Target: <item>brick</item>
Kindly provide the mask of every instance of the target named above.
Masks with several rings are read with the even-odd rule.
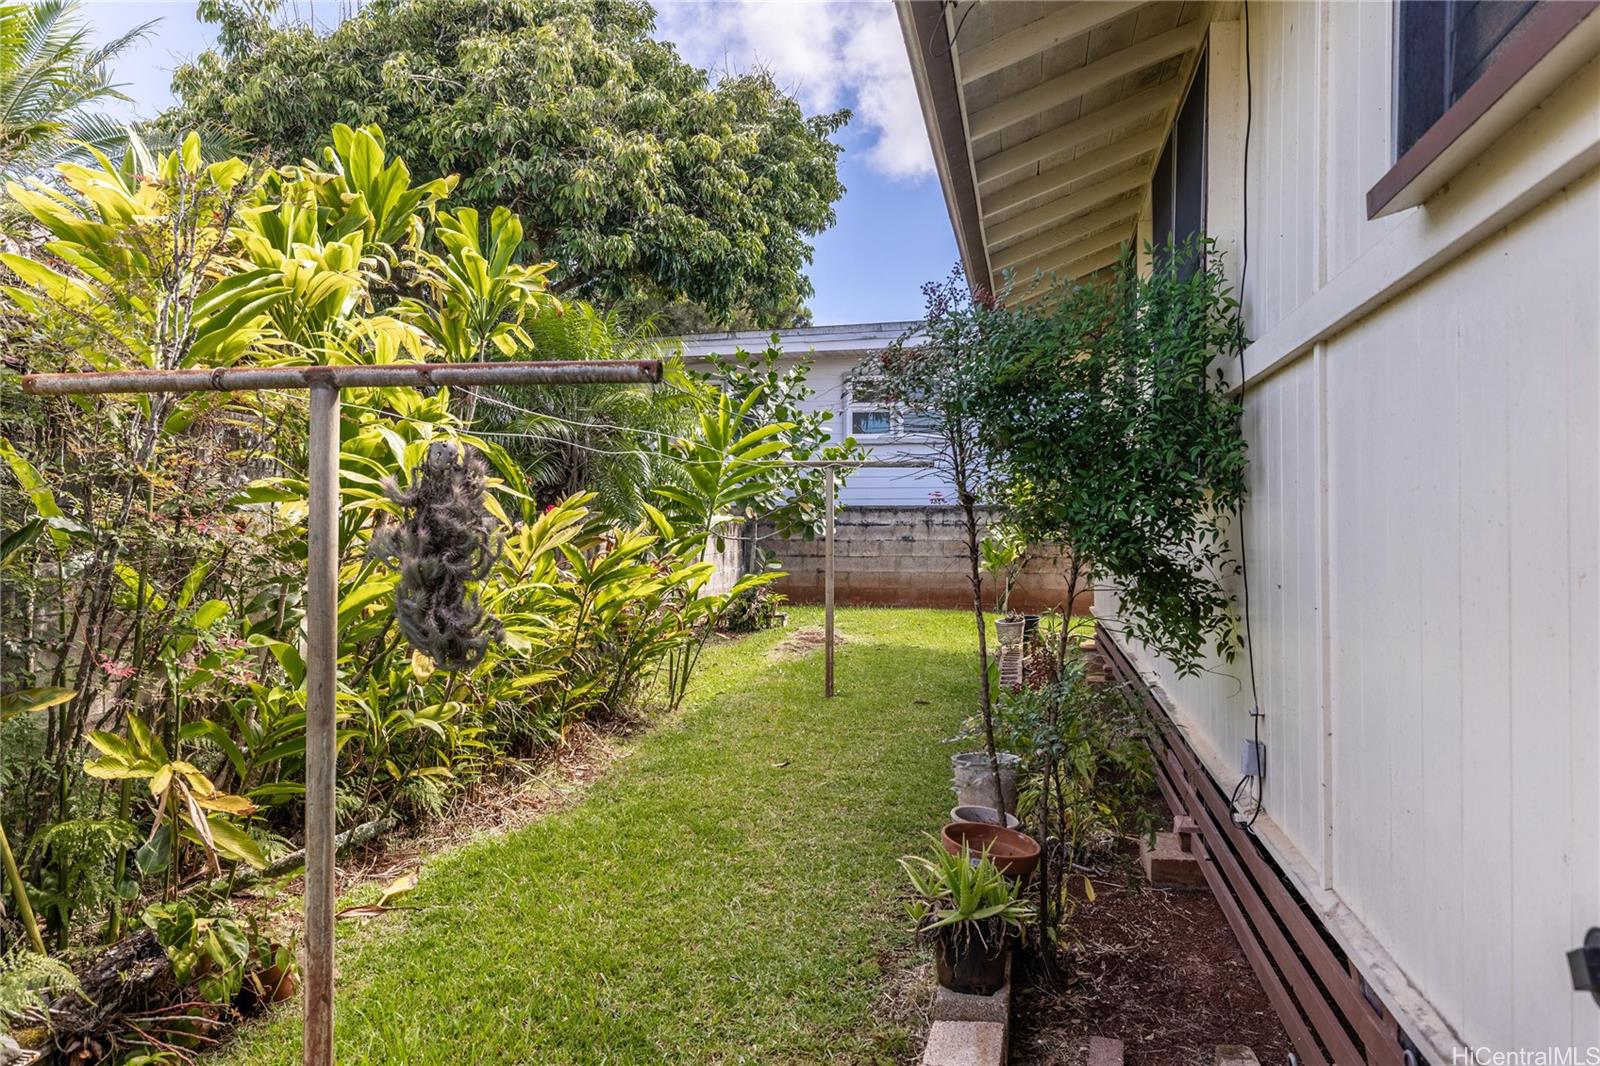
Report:
[[[923,1066],[1003,1066],[1006,1061],[1006,1025],[993,1022],[952,1021],[936,1021],[931,1028],[922,1060]]]
[[[1124,1045],[1121,1040],[1102,1037],[1091,1037],[1088,1043],[1086,1066],[1124,1066]]]
[[[1251,1048],[1240,1045],[1220,1045],[1215,1048],[1214,1066],[1260,1066],[1259,1060]]]
[[[1185,850],[1177,833],[1156,832],[1153,847],[1148,839],[1140,839],[1140,864],[1151,885],[1161,887],[1204,887],[1206,882],[1197,857]]]

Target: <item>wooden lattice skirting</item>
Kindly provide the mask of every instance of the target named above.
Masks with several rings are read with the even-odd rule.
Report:
[[[1397,1021],[1363,990],[1361,976],[1313,918],[1308,908],[1250,832],[1232,821],[1227,793],[1211,778],[1166,709],[1113,638],[1101,626],[1096,645],[1115,676],[1141,703],[1148,723],[1147,740],[1154,752],[1159,787],[1172,813],[1191,817],[1200,829],[1195,848],[1208,885],[1283,1024],[1302,1066],[1406,1066]]]

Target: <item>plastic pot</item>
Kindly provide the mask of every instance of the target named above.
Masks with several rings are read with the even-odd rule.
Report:
[[[953,822],[973,822],[999,824],[1000,820],[998,812],[992,807],[985,805],[954,806],[948,815]],[[1020,828],[1020,821],[1015,815],[1007,813],[1004,817],[1004,823],[1007,828],[1016,829]]]
[[[987,753],[978,751],[958,753],[952,756],[953,787],[955,792],[957,805],[996,807],[993,783],[993,777]],[[1003,807],[1009,814],[1016,811],[1017,779],[1020,757],[1009,753],[998,753],[1000,772]]]
[[[985,936],[943,933],[935,939],[936,968],[939,985],[958,993],[991,996],[1004,987],[1006,974],[1006,935],[991,931]]]
[[[1034,643],[1038,641],[1038,632],[1041,615],[1037,614],[1024,614],[1023,619],[1023,640],[1029,643]]]
[[[1008,877],[1020,880],[1028,878],[1037,866],[1041,851],[1039,843],[1026,833],[992,823],[970,822],[953,822],[943,827],[940,840],[948,853],[959,856],[964,844],[973,857],[986,852],[998,870]]]

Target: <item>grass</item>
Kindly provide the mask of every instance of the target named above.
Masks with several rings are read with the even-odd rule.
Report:
[[[891,962],[909,948],[896,858],[923,846],[949,804],[947,743],[975,702],[970,617],[957,612],[862,610],[840,611],[839,627],[851,641],[838,652],[838,697],[821,699],[821,652],[783,661],[768,654],[783,634],[773,631],[709,649],[681,716],[641,736],[579,805],[510,835],[482,841],[429,861],[408,912],[388,915],[358,932],[340,923],[337,1054],[344,1063],[594,1063],[885,1062],[904,1057],[914,1037],[880,1008]],[[248,1029],[223,1056],[233,1063],[284,1063],[299,1060],[298,1003]],[[793,611],[789,627],[817,623],[817,611]]]

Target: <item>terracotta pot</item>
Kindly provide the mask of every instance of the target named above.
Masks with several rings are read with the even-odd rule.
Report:
[[[273,1004],[285,1001],[293,997],[297,991],[297,980],[293,971],[286,967],[273,965],[260,971],[258,976],[264,991],[264,999],[266,1003]]]
[[[959,937],[946,933],[935,939],[936,968],[939,985],[958,993],[980,995],[992,995],[1004,987],[1006,975],[1006,935],[992,932],[985,939],[972,934]]]
[[[992,823],[966,822],[955,822],[945,825],[941,832],[941,840],[946,850],[953,855],[959,855],[964,842],[974,857],[986,851],[1000,872],[1011,878],[1026,879],[1034,871],[1040,856],[1040,846],[1032,837],[1022,832]]]
[[[954,822],[974,822],[998,824],[1000,820],[994,808],[983,805],[964,805],[953,807],[949,813],[950,820]],[[1006,813],[1004,823],[1007,828],[1016,829],[1020,828],[1021,822],[1014,814]]]

